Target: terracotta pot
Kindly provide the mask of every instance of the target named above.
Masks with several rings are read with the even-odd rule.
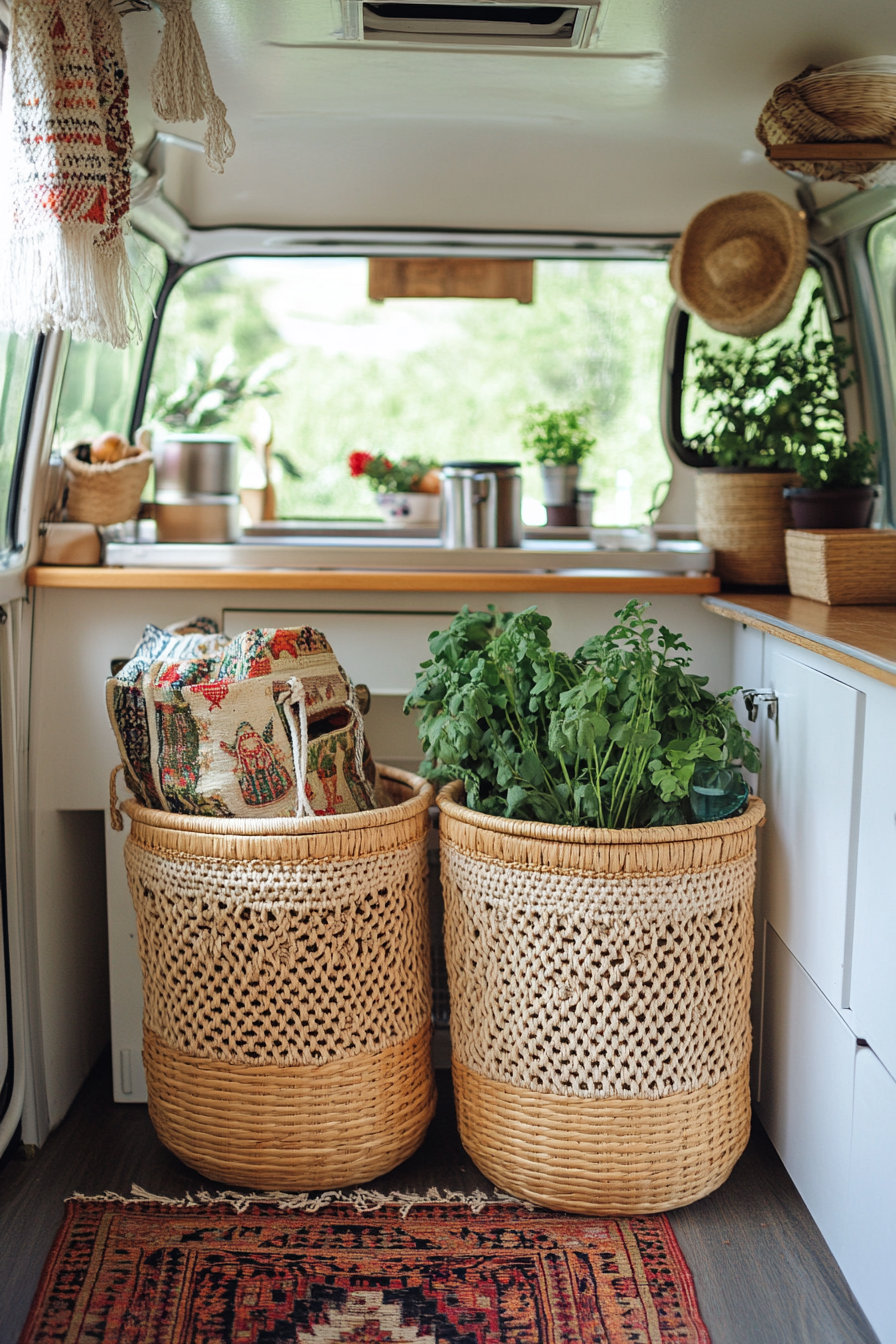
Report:
[[[791,525],[790,508],[782,493],[784,487],[795,485],[799,478],[795,473],[714,468],[698,470],[696,481],[697,528],[699,540],[716,551],[716,572],[724,581],[746,585],[783,586],[787,581],[784,532]]]
[[[874,486],[813,489],[800,487],[784,489],[784,495],[789,504],[795,528],[803,530],[861,529],[869,526],[873,510]]]

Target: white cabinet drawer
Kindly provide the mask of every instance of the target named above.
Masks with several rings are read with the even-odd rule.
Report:
[[[766,926],[759,1097],[756,1109],[791,1177],[835,1256],[840,1260],[843,1249],[851,1136],[853,1079],[856,1049],[855,1037],[770,926]]]
[[[896,1344],[896,1322],[892,1302],[892,1277],[896,1256],[896,1226],[893,1219],[893,1209],[896,1204],[896,1083],[870,1049],[861,1047],[856,1058],[853,1130],[848,1199],[846,1246],[842,1263],[851,1287],[883,1344]]]
[[[366,684],[374,694],[406,694],[413,688],[420,663],[429,657],[428,637],[434,630],[447,628],[454,614],[443,612],[365,612],[288,610],[226,609],[224,613],[224,632],[232,636],[252,627],[266,627],[311,625],[326,636],[340,662],[352,680]]]
[[[833,1004],[846,1007],[847,952],[850,944],[861,780],[860,775],[865,695],[855,688],[807,666],[784,653],[780,641],[766,639],[765,682],[778,694],[777,722],[765,721],[762,791],[769,811],[763,842],[762,911],[793,954]]]

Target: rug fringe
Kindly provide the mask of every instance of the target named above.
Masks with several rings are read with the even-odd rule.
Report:
[[[260,1192],[250,1193],[228,1190],[214,1192],[200,1191],[180,1199],[151,1193],[136,1184],[132,1184],[129,1197],[110,1190],[96,1196],[75,1192],[66,1202],[105,1202],[129,1205],[154,1203],[166,1206],[194,1208],[215,1204],[228,1204],[239,1214],[254,1204],[270,1204],[282,1209],[313,1214],[336,1202],[350,1203],[358,1213],[373,1211],[386,1206],[400,1206],[400,1216],[403,1220],[415,1206],[423,1204],[461,1204],[477,1215],[486,1207],[502,1204],[533,1210],[535,1206],[495,1189],[491,1195],[477,1189],[468,1195],[458,1191],[442,1191],[433,1186],[422,1195],[413,1192],[395,1191],[385,1194],[371,1189],[357,1188],[351,1191],[331,1190],[315,1193]]]

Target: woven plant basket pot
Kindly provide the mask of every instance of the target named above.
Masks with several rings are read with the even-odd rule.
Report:
[[[371,1180],[395,1167],[418,1147],[435,1110],[435,1093],[430,1051],[431,1010],[426,843],[433,788],[418,777],[383,767],[379,774],[397,803],[374,811],[297,819],[244,820],[195,817],[147,809],[130,800],[121,805],[132,821],[124,858],[136,911],[144,990],[144,1056],[151,1118],[161,1141],[188,1165],[210,1179],[265,1190],[303,1191]]]
[[[462,1143],[481,1171],[505,1191],[550,1208],[579,1213],[630,1215],[662,1211],[696,1201],[723,1183],[746,1144],[750,1127],[749,1062],[755,832],[765,806],[754,798],[743,817],[692,826],[612,831],[503,820],[461,806],[462,784],[454,783],[438,794],[455,1097]]]
[[[789,505],[783,495],[784,488],[798,484],[799,478],[795,474],[777,471],[740,471],[712,468],[698,470],[696,478],[696,507],[698,540],[716,551],[716,572],[723,581],[760,586],[784,586],[787,581],[784,532],[792,523]]]
[[[66,509],[69,520],[105,526],[128,521],[137,515],[141,497],[153,459],[149,451],[134,449],[131,455],[113,463],[83,463],[70,451],[64,454],[67,490]]]

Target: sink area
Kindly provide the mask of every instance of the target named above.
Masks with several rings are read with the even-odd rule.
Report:
[[[379,524],[306,521],[267,523],[248,528],[240,541],[230,544],[157,543],[152,537],[151,523],[106,530],[103,563],[108,566],[164,568],[408,570],[570,573],[603,571],[663,574],[705,574],[713,569],[714,553],[694,539],[677,537],[656,539],[640,529],[528,528],[521,547],[494,549],[445,549],[436,528],[391,529]]]

